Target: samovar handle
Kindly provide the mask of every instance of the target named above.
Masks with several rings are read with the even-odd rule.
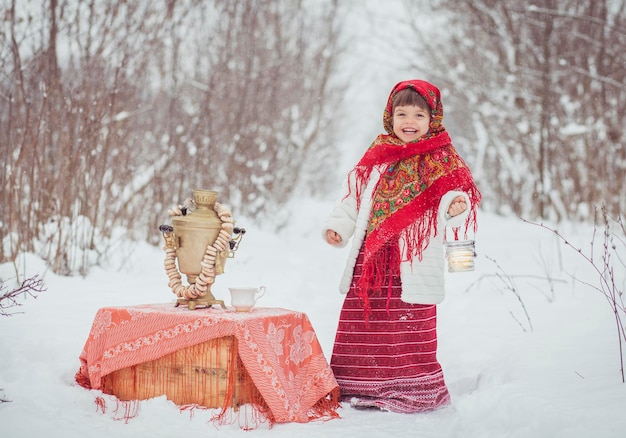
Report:
[[[172,226],[168,225],[160,225],[159,227],[159,231],[161,231],[165,242],[165,246],[168,248],[176,249],[177,245],[176,244],[176,237]]]

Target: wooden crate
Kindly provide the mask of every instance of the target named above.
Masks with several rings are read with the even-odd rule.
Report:
[[[102,392],[116,396],[119,400],[143,400],[164,395],[178,405],[196,404],[210,408],[237,407],[260,397],[237,353],[237,341],[234,335],[211,340],[176,351],[157,360],[146,362],[116,371],[103,377],[102,382]]]

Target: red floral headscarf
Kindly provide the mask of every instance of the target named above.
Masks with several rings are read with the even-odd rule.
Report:
[[[392,274],[398,274],[400,260],[390,260],[387,245],[397,246],[401,235],[405,238],[409,260],[416,256],[420,258],[430,239],[431,234],[437,235],[437,214],[441,198],[446,193],[453,190],[466,192],[470,199],[470,212],[466,224],[466,231],[471,227],[476,227],[476,212],[481,195],[464,160],[458,155],[442,122],[443,112],[439,89],[430,83],[418,79],[398,83],[391,91],[383,116],[383,125],[388,134],[380,134],[350,173],[349,178],[356,178],[357,206],[361,203],[360,195],[365,186],[374,167],[379,166],[384,170],[373,193],[373,202],[365,241],[363,271],[358,287],[360,291],[359,295],[367,302],[368,290],[381,288],[385,270],[390,269]],[[425,98],[431,109],[431,119],[429,129],[426,135],[410,143],[403,143],[393,132],[392,102],[395,94],[409,87]]]

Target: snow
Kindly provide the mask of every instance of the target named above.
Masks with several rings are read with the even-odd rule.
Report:
[[[0,398],[11,402],[0,403],[0,421],[3,437],[12,438],[40,436],[50,438],[74,436],[97,437],[204,437],[219,432],[234,437],[248,433],[260,437],[358,437],[402,436],[455,437],[622,437],[626,428],[626,385],[621,382],[618,344],[614,318],[604,297],[589,286],[597,283],[587,263],[574,251],[563,246],[551,232],[516,218],[480,213],[477,240],[477,268],[471,273],[447,273],[447,298],[438,308],[439,356],[452,397],[452,405],[437,411],[410,415],[370,411],[357,411],[344,404],[338,419],[300,424],[262,424],[252,432],[243,431],[238,424],[215,426],[210,420],[213,411],[181,411],[164,397],[140,402],[138,416],[124,422],[113,397],[77,386],[73,378],[79,366],[78,358],[99,307],[174,302],[162,268],[163,250],[141,244],[128,245],[119,255],[127,260],[125,271],[95,268],[85,278],[54,276],[36,257],[27,254],[20,258],[20,272],[27,275],[42,274],[48,290],[35,299],[28,298],[12,317],[0,317]],[[228,303],[227,286],[266,285],[267,292],[257,305],[289,308],[307,313],[329,360],[343,296],[336,290],[347,252],[329,247],[322,241],[320,225],[334,202],[308,200],[292,205],[290,221],[279,232],[267,231],[250,219],[238,218],[238,224],[248,230],[234,259],[228,260],[225,273],[217,278],[214,294]],[[559,230],[578,246],[589,248],[593,227],[565,223]],[[0,277],[12,288],[13,264],[0,265]],[[108,407],[104,413],[94,404],[97,396],[104,396]],[[622,288],[625,272],[618,272]]]

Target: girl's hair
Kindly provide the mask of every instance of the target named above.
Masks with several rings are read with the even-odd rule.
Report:
[[[397,106],[416,106],[421,109],[429,111],[429,113],[432,113],[430,106],[424,97],[412,88],[405,88],[396,93],[392,99],[392,114]]]

